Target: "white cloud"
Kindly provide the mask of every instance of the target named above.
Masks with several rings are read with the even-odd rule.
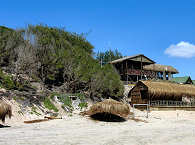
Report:
[[[175,45],[175,44],[170,45],[165,51],[165,54],[175,57],[190,58],[195,56],[195,46],[194,44],[190,44],[189,42],[180,41],[182,42],[179,42],[179,43]]]

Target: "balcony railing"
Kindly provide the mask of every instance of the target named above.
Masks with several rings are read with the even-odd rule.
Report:
[[[142,76],[140,75],[145,76],[151,78],[156,78],[157,76],[156,72],[152,71],[145,70],[135,69],[128,69],[127,72],[128,75],[135,75]]]

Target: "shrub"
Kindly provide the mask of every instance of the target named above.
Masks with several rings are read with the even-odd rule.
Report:
[[[64,94],[66,95],[61,95],[59,96],[59,100],[63,103],[62,107],[65,111],[67,108],[71,113],[73,110],[72,101],[69,96],[68,94]]]
[[[16,88],[13,80],[12,77],[6,74],[5,75],[1,69],[0,72],[0,80],[1,86],[9,90],[14,89]]]
[[[60,94],[56,92],[52,92],[50,96],[51,99],[54,100],[54,96],[60,96]]]
[[[36,114],[38,116],[42,115],[38,112],[37,113],[37,109],[34,105],[31,109],[32,113],[31,111],[31,114]]]
[[[43,102],[45,107],[50,110],[52,110],[56,112],[58,112],[58,110],[54,104],[52,103],[48,97],[45,97],[44,102]]]
[[[78,106],[79,106],[80,110],[81,110],[88,107],[88,103],[86,102],[80,102]]]

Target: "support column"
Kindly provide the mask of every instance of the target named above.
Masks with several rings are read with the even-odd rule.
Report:
[[[140,71],[141,75],[140,73],[141,77],[141,81],[142,79],[142,71],[143,67],[142,60],[142,55],[141,57],[141,73]]]
[[[172,79],[172,75],[170,71],[168,74],[168,80],[171,80]]]
[[[166,72],[164,70],[163,75],[163,80],[166,80]]]

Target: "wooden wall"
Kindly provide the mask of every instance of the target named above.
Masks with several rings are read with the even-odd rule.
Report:
[[[138,86],[134,87],[130,92],[129,96],[131,99],[131,104],[147,104],[148,103],[148,99],[144,97],[144,99],[141,93],[142,88],[143,89],[141,85],[140,87]]]

